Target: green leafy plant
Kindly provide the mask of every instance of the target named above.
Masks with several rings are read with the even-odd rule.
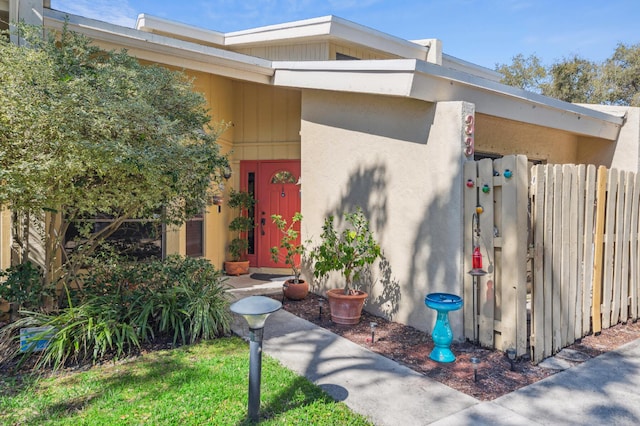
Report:
[[[0,282],[0,297],[11,303],[15,303],[23,309],[32,310],[42,307],[43,305],[44,296],[54,296],[55,292],[55,287],[51,284],[45,285],[41,271],[31,262],[27,261],[10,267],[3,271],[0,271],[0,279],[4,278],[4,281]]]
[[[272,215],[271,217],[273,222],[276,226],[283,234],[280,243],[279,247],[275,246],[271,248],[271,256],[273,261],[278,263],[281,257],[281,249],[285,250],[284,257],[284,262],[291,268],[295,283],[299,283],[300,279],[301,271],[300,261],[305,252],[305,248],[303,244],[299,243],[300,232],[294,228],[302,219],[302,213],[296,212],[293,216],[289,225],[281,215]]]
[[[99,260],[89,264],[87,272],[81,276],[82,287],[77,289],[66,287],[67,306],[53,313],[23,312],[25,316],[18,325],[24,327],[47,327],[49,345],[39,356],[40,365],[52,365],[56,370],[71,361],[80,362],[88,360],[96,362],[108,354],[117,357],[127,356],[139,349],[142,342],[152,341],[164,336],[171,338],[174,344],[193,343],[201,339],[209,339],[228,333],[230,328],[229,298],[227,292],[226,277],[207,260],[176,256],[169,256],[166,260],[143,263],[122,262],[118,257],[101,256]],[[15,333],[19,329],[12,326],[11,330],[2,329],[0,339]],[[35,341],[44,336],[35,336]],[[0,359],[3,352],[0,344]],[[15,352],[6,356],[16,356]]]
[[[212,125],[205,97],[194,88],[191,79],[181,72],[143,63],[123,50],[104,51],[87,37],[69,30],[66,25],[59,31],[47,29],[44,39],[42,27],[26,27],[16,22],[16,30],[29,47],[10,42],[8,35],[0,34],[0,147],[0,205],[7,206],[19,217],[39,217],[49,212],[54,219],[44,224],[45,270],[58,273],[58,265],[64,260],[66,274],[74,275],[84,269],[85,256],[91,255],[129,219],[150,220],[157,224],[179,225],[205,209],[221,170],[228,167],[228,159],[221,154],[216,139],[226,125]],[[78,232],[78,237],[72,249],[63,243],[68,240],[71,223]],[[97,226],[92,219],[109,219]]]
[[[332,271],[340,272],[345,280],[344,294],[349,294],[353,291],[351,287],[354,281],[357,280],[365,267],[372,264],[381,254],[381,250],[370,229],[369,223],[361,208],[358,208],[355,213],[346,213],[344,217],[347,225],[340,233],[334,226],[334,216],[330,216],[325,219],[322,229],[321,243],[312,250],[311,255],[315,278],[322,278]]]
[[[255,223],[252,217],[249,217],[249,212],[254,205],[256,201],[251,193],[242,191],[236,191],[232,189],[229,195],[228,206],[236,211],[236,217],[229,223],[229,229],[235,236],[231,241],[229,245],[230,261],[240,261],[247,251],[248,247],[248,241],[246,237],[246,233],[255,227]]]

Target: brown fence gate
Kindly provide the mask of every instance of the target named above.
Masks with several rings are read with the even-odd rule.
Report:
[[[464,321],[465,337],[483,346],[504,350],[511,348],[516,349],[518,356],[525,355],[527,348],[527,327],[526,286],[527,241],[528,169],[526,156],[507,156],[496,160],[486,159],[466,162],[464,167],[465,193],[464,205],[465,213],[464,269],[469,272],[473,267],[472,254],[478,246],[483,257],[483,269],[487,275],[475,276],[465,273],[464,288]]]
[[[640,176],[634,173],[582,165],[528,165],[525,156],[508,156],[497,160],[470,161],[465,164],[465,269],[472,270],[472,252],[477,245],[483,255],[485,276],[465,276],[464,289],[465,337],[483,346],[503,350],[515,348],[519,357],[529,352],[535,364],[586,335],[628,320],[637,320],[640,314]]]

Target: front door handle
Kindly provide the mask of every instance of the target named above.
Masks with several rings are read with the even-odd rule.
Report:
[[[265,234],[264,227],[266,224],[266,218],[261,218],[260,222],[261,228],[261,235],[264,236]]]

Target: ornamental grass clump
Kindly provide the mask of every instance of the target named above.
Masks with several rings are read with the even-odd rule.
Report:
[[[166,260],[143,263],[120,262],[116,259],[98,262],[90,266],[82,277],[82,287],[65,287],[65,306],[51,312],[21,311],[23,318],[0,329],[0,342],[14,341],[20,328],[31,327],[42,327],[46,331],[33,337],[33,341],[45,338],[50,342],[43,352],[31,354],[25,351],[24,356],[38,355],[38,366],[52,366],[55,370],[71,363],[97,362],[106,357],[122,358],[136,353],[143,343],[170,340],[173,345],[194,343],[202,339],[211,339],[229,333],[231,317],[228,309],[229,301],[225,276],[205,259],[175,256],[169,256]],[[0,362],[19,355],[18,348],[8,353],[0,344]]]

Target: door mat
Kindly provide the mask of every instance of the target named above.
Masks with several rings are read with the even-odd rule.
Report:
[[[272,274],[258,273],[254,273],[250,275],[251,280],[252,279],[264,281],[278,280],[279,279],[291,277],[291,275],[283,274]]]

